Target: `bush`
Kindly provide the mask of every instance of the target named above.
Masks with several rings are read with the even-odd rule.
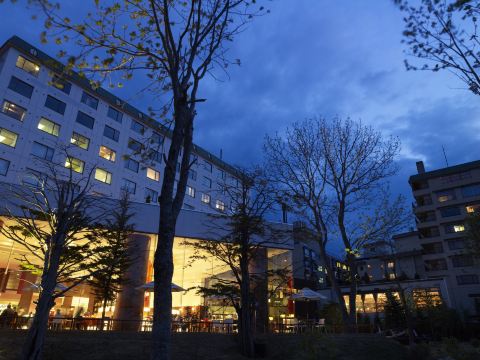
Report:
[[[429,345],[424,343],[420,343],[413,346],[409,348],[409,360],[427,360],[431,359],[431,353]]]

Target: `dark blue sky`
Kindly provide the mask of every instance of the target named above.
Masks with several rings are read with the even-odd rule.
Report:
[[[245,164],[260,160],[262,143],[265,133],[281,132],[294,121],[314,116],[349,116],[373,125],[385,134],[399,136],[402,142],[402,151],[399,161],[402,170],[393,180],[393,189],[410,197],[407,178],[415,172],[415,161],[424,160],[427,170],[445,166],[441,145],[445,147],[450,165],[478,159],[476,148],[479,136],[480,98],[470,94],[454,76],[448,73],[406,72],[403,64],[404,56],[401,41],[402,15],[390,0],[376,1],[279,0],[267,3],[272,14],[255,20],[232,44],[231,58],[241,58],[241,67],[230,67],[230,81],[220,82],[210,79],[203,82],[199,95],[209,100],[205,103],[199,104],[195,130],[195,142],[216,154],[222,149],[226,162]],[[2,4],[0,8],[0,42],[15,34],[54,55],[59,50],[52,44],[41,46],[39,40],[42,23],[30,21],[31,13],[19,4]],[[149,103],[149,97],[134,95],[141,85],[137,80],[127,84],[118,95],[146,110]],[[74,8],[85,1],[64,2]]]

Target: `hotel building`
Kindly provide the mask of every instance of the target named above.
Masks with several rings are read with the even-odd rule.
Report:
[[[152,268],[159,214],[158,199],[162,182],[165,164],[163,157],[170,145],[169,130],[144,113],[102,88],[93,89],[87,80],[75,74],[62,74],[63,66],[54,59],[18,37],[11,37],[0,49],[0,183],[21,185],[33,181],[29,174],[41,171],[39,163],[49,161],[62,164],[80,175],[94,168],[93,192],[98,196],[116,199],[124,189],[130,193],[136,215],[133,222],[136,226],[132,241],[138,242],[140,256],[135,265],[135,279],[121,292],[116,306],[109,307],[109,315],[119,318],[134,319],[146,318],[152,315],[152,295],[139,291],[138,287],[153,279]],[[223,265],[213,259],[189,265],[193,250],[182,244],[184,239],[201,241],[216,240],[207,230],[208,214],[228,212],[230,203],[219,185],[227,182],[234,185],[238,182],[235,169],[214,155],[195,145],[191,157],[195,162],[191,169],[184,203],[177,225],[174,252],[175,271],[173,282],[184,289],[205,285],[210,276],[228,271]],[[20,270],[19,257],[23,250],[9,240],[0,237],[0,311],[8,304],[16,306],[22,315],[34,310],[33,303],[37,295],[29,285],[39,281],[36,275]],[[224,317],[234,310],[225,308],[225,304],[212,303],[192,291],[173,293],[174,313],[180,315],[206,309],[211,317]],[[90,314],[97,314],[99,310],[94,297],[87,285],[82,285],[69,292],[57,306],[64,315],[70,316],[81,308]],[[291,263],[293,241],[264,248],[255,266],[266,269]],[[291,230],[288,225],[278,224],[287,233]],[[67,146],[69,158],[59,149]]]

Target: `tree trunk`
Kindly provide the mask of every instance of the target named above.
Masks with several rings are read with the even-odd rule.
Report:
[[[51,261],[46,273],[42,278],[41,285],[41,291],[32,324],[28,332],[26,340],[23,347],[22,358],[24,360],[38,360],[42,359],[43,348],[48,325],[49,313],[54,304],[53,294],[55,289],[61,251],[61,247],[58,246],[54,248]]]
[[[324,263],[329,280],[333,290],[337,298],[339,304],[343,322],[345,324],[349,324],[350,320],[349,313],[346,307],[345,301],[342,294],[340,286],[338,284],[327,254],[324,247],[321,242],[319,247],[320,251],[320,255]]]
[[[405,291],[401,285],[400,281],[397,280],[397,284],[399,292],[400,299],[405,312],[405,317],[409,342],[409,347],[412,348],[415,343],[415,338],[413,326],[413,320],[412,316],[407,300],[406,301]]]
[[[171,286],[174,268],[172,251],[174,236],[174,227],[169,220],[167,214],[162,213],[160,224],[160,228],[154,262],[154,314],[152,334],[153,338],[153,345],[152,360],[169,360],[171,356],[171,315],[172,301]]]
[[[349,306],[349,321],[347,331],[350,332],[358,332],[357,319],[356,303],[357,291],[357,278],[356,263],[354,255],[348,254],[347,257],[347,262],[350,268],[349,271],[350,277],[350,281]]]
[[[104,330],[104,325],[106,310],[106,308],[108,300],[106,296],[105,296],[103,300],[103,307],[102,311],[100,327],[99,330],[102,331]]]
[[[249,273],[247,255],[241,258],[240,264],[242,277],[241,288],[241,315],[239,321],[240,350],[242,355],[250,358],[254,357],[253,333],[251,305],[250,286],[250,275]]]

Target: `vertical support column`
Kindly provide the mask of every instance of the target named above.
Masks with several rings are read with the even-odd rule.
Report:
[[[19,287],[20,297],[17,310],[20,315],[27,315],[30,313],[32,306],[32,302],[34,290],[32,286],[36,282],[37,276],[29,272],[25,272],[22,276]]]
[[[255,330],[260,333],[267,332],[268,328],[268,278],[267,273],[268,269],[267,254],[267,248],[258,248],[256,255],[250,262],[250,269],[249,271],[254,280],[251,284],[254,290],[255,310]]]
[[[123,286],[116,301],[114,313],[114,320],[118,320],[113,323],[113,330],[136,331],[140,330],[141,321],[143,316],[144,300],[144,291],[137,288],[145,284],[147,271],[148,257],[149,253],[150,237],[143,234],[131,234],[128,243],[129,254],[133,262],[126,271],[126,276],[127,282]]]

